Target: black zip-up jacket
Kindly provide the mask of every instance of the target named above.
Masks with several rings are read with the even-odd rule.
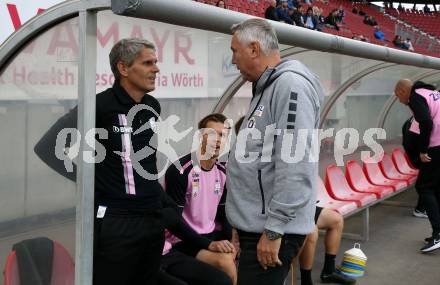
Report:
[[[421,81],[416,81],[413,85],[410,96],[408,105],[413,113],[415,120],[419,123],[420,133],[418,140],[418,147],[419,153],[427,153],[429,148],[430,136],[432,131],[433,125],[432,119],[430,113],[429,107],[424,97],[421,96],[414,90],[422,88],[431,90],[435,90],[434,86],[427,84]],[[430,151],[440,156],[440,147],[433,147]]]
[[[153,210],[162,209],[161,196],[162,188],[158,181],[145,179],[134,169],[133,152],[137,152],[146,146],[150,154],[139,161],[139,165],[150,174],[157,174],[156,159],[157,140],[153,129],[161,110],[159,102],[153,97],[147,94],[143,98],[141,103],[147,106],[148,110],[142,110],[135,115],[131,127],[127,123],[127,115],[132,108],[138,105],[116,81],[114,86],[96,95],[96,128],[104,128],[108,134],[108,139],[100,139],[96,136],[97,142],[103,145],[106,152],[104,160],[95,164],[95,205],[101,205],[114,208],[144,210]],[[58,153],[66,147],[72,146],[68,143],[56,146],[57,135],[65,128],[77,128],[77,107],[75,107],[55,123],[46,133],[35,146],[34,151],[47,165],[68,179],[75,181],[76,175],[76,168],[71,172],[67,171],[64,165],[64,161],[58,159],[55,154],[55,148],[58,147]],[[145,123],[148,127],[144,130],[135,134]],[[129,155],[126,154],[132,144],[132,150]]]

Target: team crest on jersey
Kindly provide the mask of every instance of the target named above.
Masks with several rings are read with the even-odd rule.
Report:
[[[259,105],[254,114],[255,114],[255,116],[261,117],[263,113],[264,107],[263,105]]]

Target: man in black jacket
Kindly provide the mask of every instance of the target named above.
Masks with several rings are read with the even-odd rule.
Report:
[[[279,18],[276,9],[276,0],[272,0],[269,7],[266,9],[265,14],[265,18],[269,20],[278,21],[279,21]]]
[[[419,134],[418,139],[418,150],[420,161],[420,169],[415,186],[425,207],[432,229],[432,236],[426,239],[427,244],[420,249],[424,254],[440,248],[440,114],[438,111],[440,107],[440,92],[436,91],[433,87],[422,82],[417,82],[413,84],[409,79],[402,79],[397,82],[395,89],[395,94],[401,103],[409,106],[414,115],[414,120],[410,127],[411,131]]]
[[[95,161],[95,190],[94,263],[93,274],[94,284],[113,284],[117,285],[156,284],[164,241],[164,228],[162,220],[162,187],[154,176],[157,172],[155,136],[154,127],[161,110],[159,102],[152,96],[146,93],[155,90],[155,79],[159,69],[154,44],[142,39],[122,39],[114,45],[109,56],[111,69],[115,77],[115,83],[112,87],[96,95],[96,127],[104,136],[97,136],[96,149],[99,157],[99,147],[105,148],[105,155]],[[77,126],[77,109],[76,107],[57,121],[35,146],[35,153],[49,166],[64,176],[72,180],[76,180],[75,165],[70,169],[65,167],[69,162],[58,159],[70,145],[59,143],[59,139],[66,130],[75,130]],[[139,159],[137,155],[146,149],[150,152]],[[149,173],[151,177],[145,177],[144,173]]]

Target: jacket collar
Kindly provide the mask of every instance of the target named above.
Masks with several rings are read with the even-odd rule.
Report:
[[[138,103],[129,95],[125,89],[121,86],[119,81],[115,81],[114,86],[113,84],[113,89],[116,96],[116,97],[121,104],[126,105],[134,105]],[[143,104],[146,102],[146,98],[148,94],[145,94],[140,103],[144,103]]]

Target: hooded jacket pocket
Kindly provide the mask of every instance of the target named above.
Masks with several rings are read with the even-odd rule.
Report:
[[[261,169],[259,169],[258,172],[258,181],[260,192],[262,203],[262,209],[261,213],[264,214],[265,214],[265,199],[264,192],[262,184],[261,175]]]

